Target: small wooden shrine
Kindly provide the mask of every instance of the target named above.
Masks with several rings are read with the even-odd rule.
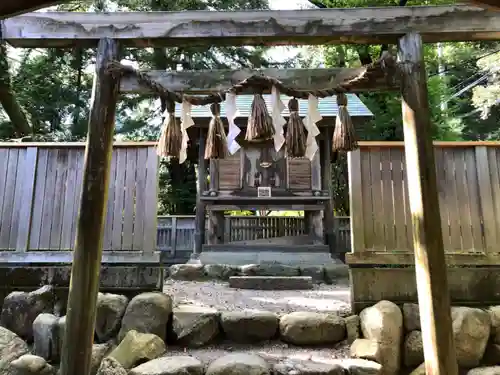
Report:
[[[205,164],[199,171],[199,180],[208,182],[201,185],[200,207],[203,211],[199,228],[202,232],[198,235],[194,257],[200,257],[203,263],[253,263],[266,262],[322,264],[331,261],[331,255],[344,257],[335,250],[333,234],[333,210],[330,191],[331,183],[330,165],[331,153],[331,139],[339,110],[334,97],[326,97],[318,100],[318,113],[321,118],[317,123],[319,134],[315,137],[317,148],[313,155],[292,158],[288,156],[285,143],[277,152],[275,139],[257,142],[245,141],[246,128],[251,112],[252,95],[239,95],[236,100],[239,116],[233,120],[240,130],[235,140],[239,147],[233,154],[229,153],[222,159],[201,160],[205,151],[203,146],[194,148],[199,154],[199,162]],[[272,239],[235,242],[230,242],[230,229],[225,225],[224,212],[231,210],[304,210],[305,221],[304,236],[288,237],[278,232]],[[372,114],[356,95],[348,94],[348,109],[354,127],[361,126]],[[190,113],[196,126],[204,133],[210,121],[206,108],[198,107]],[[290,118],[289,105],[294,99],[281,95],[280,100],[285,108],[281,114],[286,119]],[[298,114],[308,118],[308,100],[298,99]],[[193,145],[199,146],[206,139],[196,130],[192,139]],[[273,95],[262,95],[271,113]],[[227,116],[227,109],[224,102],[221,108],[221,117]],[[177,105],[176,115],[181,117],[181,105]],[[208,225],[204,225],[203,218],[208,218]],[[201,173],[208,173],[207,179]]]

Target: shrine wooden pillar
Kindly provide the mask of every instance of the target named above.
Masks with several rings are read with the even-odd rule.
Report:
[[[336,243],[334,221],[334,211],[332,184],[331,163],[332,146],[333,128],[328,126],[324,128],[323,134],[323,138],[321,142],[320,152],[321,156],[321,166],[322,188],[328,195],[329,199],[324,202],[325,206],[323,215],[324,231],[324,236],[325,242],[329,247],[331,255],[336,252]]]
[[[413,231],[413,243],[415,258],[416,281],[422,331],[426,374],[431,375],[458,375],[458,369],[452,330],[450,300],[441,224],[434,152],[428,96],[427,79],[424,63],[422,37],[416,33],[409,33],[400,39],[398,58],[401,69],[402,104],[407,180]]]
[[[206,161],[204,157],[205,151],[206,133],[206,129],[200,127],[199,132],[198,162],[197,165],[197,187],[196,191],[197,193],[196,202],[195,223],[194,242],[193,257],[197,258],[202,251],[203,245],[205,241],[206,215],[206,206],[201,198],[206,185],[207,176],[206,171]]]
[[[207,244],[212,245],[220,244],[224,243],[225,233],[225,222],[224,211],[220,211],[208,210],[208,223]],[[209,194],[218,194],[219,188],[219,184],[218,161],[211,159],[210,162],[210,177]]]
[[[313,239],[314,244],[320,244],[324,242],[323,235],[323,210],[311,210],[309,211],[304,211],[304,222],[306,233],[310,235]],[[318,150],[314,156],[311,162],[311,190],[312,194],[321,193],[321,174],[320,151]]]
[[[114,60],[118,60],[118,44],[110,39],[101,39],[98,45],[91,106],[84,163],[82,191],[77,225],[68,301],[66,325],[60,371],[61,375],[86,375],[90,374],[92,347],[93,343],[101,261],[102,257],[104,228],[105,222],[110,168],[112,153],[116,105],[119,93],[119,80],[108,71],[108,64]]]

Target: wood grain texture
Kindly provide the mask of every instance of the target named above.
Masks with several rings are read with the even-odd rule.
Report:
[[[140,47],[163,46],[267,45],[320,44],[344,44],[348,43],[367,44],[393,43],[401,36],[410,31],[420,32],[425,42],[452,41],[496,40],[500,39],[500,14],[477,7],[456,5],[449,6],[393,7],[369,8],[319,9],[263,11],[230,11],[224,12],[202,11],[167,12],[69,13],[31,13],[3,20],[3,37],[15,47],[39,48],[44,47],[65,47],[77,45],[96,45],[100,38],[113,38],[125,44]]]
[[[281,81],[285,86],[300,90],[316,90],[327,89],[337,86],[343,82],[351,80],[364,72],[366,68],[358,68],[310,69],[280,69],[272,68],[256,70],[230,70],[182,71],[171,72],[165,71],[146,71],[148,76],[163,87],[172,91],[196,94],[203,94],[216,93],[230,88],[234,85],[256,74],[273,77]],[[399,90],[399,83],[382,76],[374,81],[365,81],[355,85],[354,92]],[[121,82],[121,93],[141,93],[150,92],[149,87],[140,84],[135,76],[125,76]]]
[[[63,350],[61,358],[61,375],[87,375],[90,370],[96,311],[96,305],[99,286],[99,276],[101,263],[110,167],[112,152],[116,104],[119,93],[119,81],[108,72],[107,65],[110,61],[118,59],[118,45],[110,39],[104,39],[99,42],[89,122],[88,137],[84,165],[82,194],[76,232],[76,243],[74,252],[68,301],[67,317]]]
[[[449,291],[439,207],[439,200],[432,137],[426,73],[423,52],[422,38],[416,33],[410,33],[401,38],[398,43],[398,60],[402,63],[401,68],[402,73],[403,121],[406,163],[410,208],[412,217],[413,237],[413,246],[415,254],[416,281],[422,328],[422,333],[426,372],[435,375],[458,375],[458,368],[453,337]]]

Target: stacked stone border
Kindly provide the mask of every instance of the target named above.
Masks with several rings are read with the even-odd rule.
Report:
[[[341,282],[348,282],[349,278],[349,273],[348,266],[344,264],[339,264],[311,266],[291,266],[279,264],[251,264],[239,266],[222,264],[177,264],[169,267],[165,273],[165,277],[176,280],[191,281],[226,281],[233,276],[280,276],[285,277],[304,276],[308,276],[312,278],[313,282],[318,283],[335,284]]]
[[[424,375],[422,338],[418,304],[405,304],[401,307],[389,301],[382,301],[363,310],[359,315],[341,316],[336,313],[294,312],[281,315],[266,311],[220,311],[210,308],[188,305],[173,306],[171,296],[158,292],[150,292],[137,295],[130,300],[124,295],[99,293],[91,375],[312,375],[395,375],[399,374]],[[65,326],[63,310],[54,303],[55,294],[52,287],[45,286],[33,292],[14,292],[5,298],[0,318],[0,374],[17,375],[57,375]],[[452,307],[454,337],[459,365],[467,375],[500,375],[500,305],[483,309],[466,307]],[[349,345],[350,358],[321,362],[295,359],[277,360],[247,353],[233,353],[222,356],[207,365],[190,355],[169,356],[168,347],[172,345],[183,348],[197,348],[216,344],[220,340],[257,345],[274,340],[280,340],[291,346],[332,347],[332,352],[340,345]]]

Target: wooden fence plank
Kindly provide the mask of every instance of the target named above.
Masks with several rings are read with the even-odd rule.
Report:
[[[26,149],[19,149],[17,153],[18,160],[17,161],[15,182],[14,189],[13,206],[11,215],[11,219],[8,248],[11,250],[15,250],[17,245],[17,239],[19,227],[19,216],[22,204],[22,193],[24,182],[24,167],[26,156]]]
[[[444,154],[445,168],[443,172],[446,183],[446,189],[447,205],[449,213],[450,238],[451,242],[451,249],[458,251],[462,250],[461,229],[460,231],[461,224],[461,220],[458,207],[459,203],[457,195],[457,183],[455,167],[455,156],[454,149],[445,149]]]
[[[491,175],[491,182],[493,202],[492,210],[496,219],[495,226],[497,229],[497,241],[500,241],[500,153],[498,149],[487,149],[488,156],[488,160],[489,168]],[[497,252],[500,252],[498,245],[497,247]]]
[[[133,250],[133,236],[135,217],[134,213],[135,201],[137,165],[137,149],[132,149],[130,148],[126,150],[126,174],[125,181],[124,214],[122,250],[129,251]]]
[[[479,191],[477,171],[477,167],[474,148],[470,147],[470,148],[465,149],[465,158],[467,181],[469,191],[471,223],[473,242],[473,250],[476,252],[485,252],[484,238],[481,223],[481,211]]]
[[[371,198],[373,206],[373,215],[372,217],[374,229],[373,245],[373,249],[377,251],[385,251],[386,247],[383,220],[383,205],[382,186],[381,163],[381,150],[378,148],[370,148],[370,178],[371,184],[370,188],[371,192]]]
[[[146,183],[147,169],[146,169],[148,153],[148,149],[142,148],[138,150],[138,159],[137,164],[139,167],[136,176],[137,180],[136,203],[135,212],[136,222],[134,227],[133,244],[133,250],[143,250],[144,228],[144,222],[146,214]]]
[[[470,204],[469,191],[469,184],[466,177],[465,154],[465,148],[454,149],[453,153],[454,157],[456,181],[458,208],[460,219],[460,224],[462,243],[461,250],[464,252],[469,252],[474,248],[473,241],[472,228]]]
[[[39,249],[50,249],[50,239],[52,224],[55,195],[55,187],[57,168],[57,157],[59,149],[52,149],[54,150],[49,150],[47,164],[47,169],[45,189],[43,196],[42,224],[41,229]]]
[[[383,209],[380,213],[379,219],[383,222],[384,228],[384,242],[387,249],[396,249],[395,227],[394,218],[394,197],[392,183],[393,185],[392,166],[390,149],[380,149],[381,163],[382,193],[382,205]]]
[[[66,185],[63,200],[64,201],[62,223],[60,247],[61,250],[71,250],[73,247],[72,228],[74,216],[75,215],[74,210],[75,202],[78,202],[76,195],[77,165],[77,159],[78,155],[75,149],[67,149],[68,154],[67,159],[67,163]]]
[[[357,222],[355,227],[359,227],[364,229],[364,236],[363,243],[357,243],[358,239],[351,232],[351,240],[353,245],[353,249],[359,249],[361,251],[369,250],[373,248],[374,229],[373,212],[373,202],[371,196],[370,160],[370,152],[361,152],[360,158],[360,168],[357,173],[361,172],[358,183],[362,192],[361,206],[359,213],[361,216],[360,222],[363,221],[363,224]],[[355,224],[351,222],[351,226]],[[361,250],[363,248],[366,250]]]
[[[12,223],[12,219],[16,187],[16,177],[18,169],[19,150],[10,148],[7,166],[4,195],[3,199],[5,200],[1,214],[4,221],[7,218],[0,229],[0,247],[4,249],[9,249],[9,242],[10,230]]]
[[[404,155],[401,149],[390,149],[390,155],[392,162],[393,193],[394,207],[395,235],[395,249],[402,251],[411,249],[409,242],[408,244],[404,201],[403,176],[404,161],[403,159]]]
[[[498,233],[498,227],[496,227],[496,219],[494,211],[491,209],[494,205],[492,183],[490,168],[488,157],[488,151],[486,147],[477,147],[475,151],[476,155],[478,177],[478,181],[481,203],[481,210],[483,221],[483,225],[485,240],[486,251],[489,253],[494,253],[498,251],[498,241],[497,237]]]
[[[66,186],[68,170],[68,164],[69,150],[62,148],[58,150],[57,157],[55,160],[56,164],[56,172],[54,194],[54,203],[52,215],[52,223],[49,243],[50,249],[61,249],[61,243],[64,208],[64,198],[66,190]]]
[[[23,167],[23,177],[22,196],[21,201],[22,203],[19,214],[19,227],[16,246],[16,250],[19,252],[25,252],[28,247],[32,217],[32,211],[34,195],[36,173],[38,150],[36,147],[28,147],[26,150],[24,166]],[[0,163],[2,163],[2,154],[0,149]],[[3,182],[1,170],[0,172],[0,178]],[[0,191],[0,199],[2,199],[2,195]]]
[[[117,153],[116,178],[114,181],[110,181],[110,186],[114,191],[113,217],[112,232],[111,250],[122,250],[123,224],[123,215],[125,192],[126,155],[126,149],[120,149]]]
[[[30,233],[29,250],[38,250],[40,246],[40,239],[42,228],[43,216],[43,208],[46,180],[46,174],[48,163],[48,155],[49,149],[39,148],[38,155],[35,188],[33,203],[32,222]]]
[[[118,150],[113,148],[111,164],[110,167],[110,182],[108,190],[108,194],[106,214],[105,230],[103,246],[103,250],[112,250],[112,237],[114,201],[115,195],[115,189],[114,182],[116,179],[116,174],[117,156]]]
[[[146,185],[145,190],[146,194],[145,209],[143,235],[144,233],[143,246],[143,253],[151,253],[155,251],[157,221],[157,210],[158,188],[158,175],[157,171],[158,165],[158,157],[155,149],[152,147],[148,149],[148,158],[145,167],[147,168],[146,179]]]
[[[449,204],[448,200],[449,198],[447,182],[445,178],[444,172],[446,168],[444,150],[441,148],[435,148],[435,156],[436,172],[437,184],[438,192],[440,200],[440,209],[441,223],[443,235],[443,243],[445,249],[451,249],[450,225],[449,224],[449,212],[448,208]]]
[[[0,216],[3,208],[3,204],[4,206],[6,200],[4,198],[6,186],[7,179],[6,178],[8,163],[9,153],[9,149],[0,149]],[[8,226],[10,218],[1,216],[0,217],[0,230],[4,226]],[[0,251],[7,247],[4,244],[0,243]]]
[[[74,214],[73,215],[71,235],[72,241],[71,239],[72,248],[73,250],[76,242],[76,237],[77,221],[79,214],[80,206],[80,202],[82,194],[83,182],[83,174],[84,164],[85,148],[76,150],[79,156],[77,158],[77,169],[76,182],[75,201],[73,206],[73,210]]]

